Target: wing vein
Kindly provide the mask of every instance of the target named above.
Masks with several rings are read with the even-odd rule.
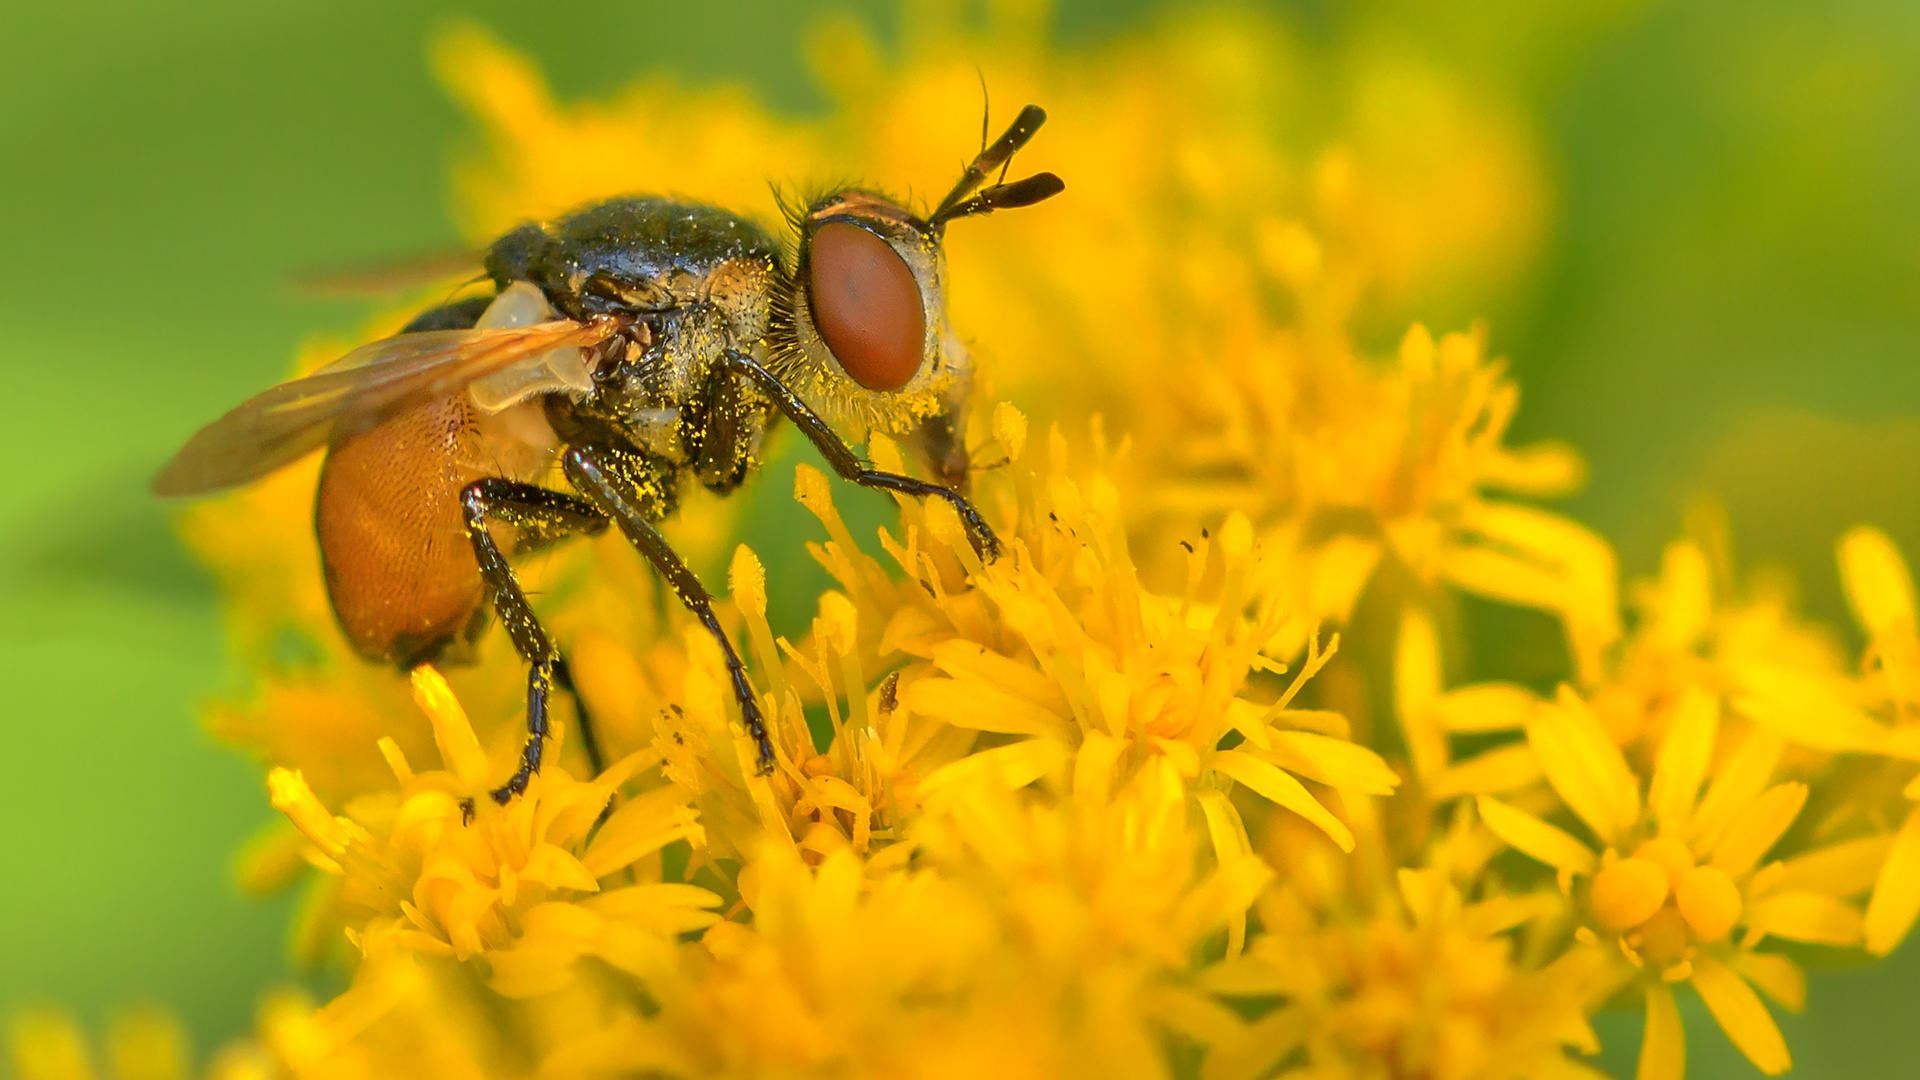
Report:
[[[476,380],[557,348],[592,346],[613,335],[620,321],[601,315],[588,322],[557,320],[522,327],[433,331],[397,335],[362,346],[307,376],[277,385],[253,397],[196,433],[155,477],[152,487],[159,496],[182,496],[209,493],[254,480],[287,465],[311,451],[357,434],[420,402],[457,393]]]

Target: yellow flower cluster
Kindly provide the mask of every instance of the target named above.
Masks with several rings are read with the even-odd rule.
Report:
[[[613,764],[590,776],[561,702],[547,768],[504,808],[483,795],[510,770],[522,736],[523,668],[496,633],[469,666],[399,676],[357,662],[330,620],[310,539],[311,464],[192,512],[185,530],[227,586],[235,639],[260,693],[213,711],[213,730],[264,760],[271,799],[291,823],[249,852],[245,876],[260,891],[308,883],[296,940],[307,959],[344,958],[352,985],[324,1006],[271,998],[256,1039],[219,1059],[215,1077],[935,1076],[1570,1078],[1592,1076],[1593,1011],[1625,998],[1646,1010],[1640,1080],[1681,1076],[1685,1058],[1674,987],[1690,986],[1749,1059],[1771,1074],[1791,1061],[1762,996],[1798,1009],[1805,979],[1776,941],[1888,953],[1920,914],[1920,624],[1906,566],[1885,537],[1863,528],[1839,545],[1846,589],[1870,645],[1854,666],[1765,587],[1742,587],[1710,522],[1676,544],[1624,612],[1612,548],[1578,523],[1525,502],[1581,482],[1572,450],[1504,445],[1519,395],[1477,330],[1435,337],[1417,325],[1383,358],[1353,343],[1416,297],[1472,295],[1526,257],[1541,190],[1524,138],[1505,113],[1436,77],[1356,55],[1339,74],[1342,140],[1306,151],[1279,138],[1305,51],[1260,19],[1218,16],[1067,57],[1044,48],[1038,12],[1014,3],[971,38],[937,4],[910,9],[897,64],[853,25],[827,25],[811,46],[838,110],[818,123],[772,117],[742,95],[648,80],[608,105],[559,106],[527,64],[469,30],[446,39],[442,73],[484,122],[490,149],[461,176],[474,238],[622,190],[672,190],[778,221],[767,175],[942,184],[976,139],[981,75],[1002,102],[1041,101],[1053,116],[1022,162],[1066,177],[1065,197],[950,232],[954,318],[984,367],[970,435],[977,497],[1008,549],[983,565],[948,507],[900,499],[898,526],[856,538],[822,474],[802,465],[795,494],[828,536],[808,548],[835,581],[798,642],[768,624],[769,578],[751,549],[735,548],[721,617],[747,654],[777,754],[772,775],[759,776],[718,651],[616,535],[575,543],[523,567]],[[1565,633],[1562,685],[1448,684],[1462,593],[1546,612]],[[20,1021],[12,1039],[22,1080],[90,1075],[78,1034],[56,1017]],[[694,563],[718,563],[733,538],[727,504],[707,500],[668,526]],[[902,467],[899,449],[875,435],[866,450],[881,467]]]
[[[1647,1027],[1638,1071],[1642,1080],[1683,1075],[1683,1039],[1671,985],[1689,982],[1734,1043],[1763,1071],[1773,1075],[1790,1067],[1789,1051],[1755,988],[1792,1011],[1805,1001],[1804,975],[1793,959],[1761,948],[1771,939],[1887,953],[1905,936],[1920,909],[1920,837],[1908,827],[1912,752],[1902,743],[1900,698],[1886,658],[1911,647],[1915,603],[1905,566],[1883,534],[1860,528],[1841,540],[1840,556],[1849,596],[1872,640],[1861,675],[1850,674],[1821,635],[1794,622],[1781,597],[1760,589],[1741,597],[1713,530],[1668,547],[1660,576],[1642,592],[1638,622],[1598,678],[1543,699],[1511,686],[1401,688],[1402,724],[1433,726],[1456,735],[1512,732],[1501,744],[1457,763],[1442,759],[1425,780],[1437,797],[1472,795],[1478,815],[1494,836],[1552,869],[1574,931],[1567,950],[1597,949],[1617,979],[1644,995]],[[1432,631],[1408,624],[1399,643],[1401,670],[1436,671]]]
[[[418,668],[412,682],[446,768],[416,773],[393,740],[380,740],[392,780],[336,816],[293,769],[271,772],[272,796],[310,843],[309,858],[341,884],[336,906],[360,957],[354,988],[315,1014],[267,1036],[295,1075],[370,1075],[446,1066],[446,1043],[471,1039],[473,1001],[493,994],[553,1023],[511,1027],[515,1046],[461,1047],[470,1058],[570,1076],[659,1068],[680,1075],[743,1075],[813,1067],[864,1075],[963,1075],[1008,1057],[1029,1062],[1034,1075],[1159,1075],[1162,1026],[1217,1042],[1246,1026],[1193,981],[1201,957],[1245,948],[1248,911],[1273,874],[1255,852],[1241,812],[1300,815],[1345,848],[1354,836],[1328,803],[1388,793],[1396,778],[1370,750],[1297,724],[1323,721],[1258,696],[1282,665],[1261,653],[1277,615],[1244,592],[1258,569],[1247,522],[1229,519],[1217,542],[1195,552],[1189,590],[1165,597],[1141,589],[1111,484],[1071,479],[1056,435],[1047,472],[1023,471],[1024,417],[1004,406],[996,416],[1009,504],[1008,554],[983,567],[946,506],[903,505],[902,536],[881,536],[899,577],[857,546],[833,508],[824,476],[802,467],[798,493],[832,537],[817,553],[842,587],[823,596],[813,631],[799,648],[771,636],[759,563],[744,547],[734,558],[733,595],[760,670],[780,764],[773,777],[756,776],[715,647],[692,626],[650,741],[588,784],[553,766],[504,809],[483,797],[505,757],[489,757],[438,672]],[[576,661],[591,706],[620,672],[643,671],[643,658],[608,640]],[[832,738],[819,746],[804,715],[808,703],[825,705]],[[1258,801],[1229,798],[1238,783]]]
[[[106,1075],[121,1080],[184,1080],[193,1075],[187,1036],[172,1015],[152,1007],[126,1011],[111,1019],[104,1042]],[[29,1009],[12,1016],[6,1033],[12,1074],[22,1080],[90,1080],[100,1074],[84,1034],[70,1016],[51,1009]],[[269,1080],[277,1074],[277,1065],[259,1044],[246,1040],[225,1048],[204,1071],[209,1080]],[[284,999],[269,1003],[265,1011],[306,1006]]]

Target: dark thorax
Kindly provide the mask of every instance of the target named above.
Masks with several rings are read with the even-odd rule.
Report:
[[[688,471],[714,492],[728,492],[743,482],[755,463],[772,406],[743,380],[719,369],[728,351],[763,357],[772,296],[785,278],[776,240],[750,221],[718,208],[660,198],[617,198],[546,226],[527,225],[500,239],[489,254],[488,269],[501,287],[514,280],[529,280],[541,288],[555,308],[575,318],[612,314],[627,323],[621,333],[600,345],[591,393],[579,399],[557,395],[547,399],[548,418],[563,441],[607,446],[644,455],[663,468]]]

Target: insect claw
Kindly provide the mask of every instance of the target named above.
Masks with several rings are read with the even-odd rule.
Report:
[[[963,497],[948,490],[949,500],[960,516],[970,544],[976,554],[985,562],[990,562],[1002,555],[1002,546],[996,534],[972,504]]]

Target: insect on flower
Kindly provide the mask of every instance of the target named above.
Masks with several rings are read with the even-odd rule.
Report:
[[[718,641],[762,772],[772,769],[774,749],[742,663],[712,610],[709,594],[654,526],[674,511],[682,483],[691,475],[717,494],[735,490],[754,469],[767,425],[784,415],[843,477],[862,486],[950,501],[983,556],[997,551],[997,538],[963,493],[968,466],[961,423],[971,366],[945,315],[944,227],[953,219],[1034,204],[1064,189],[1051,172],[1005,183],[1005,166],[1045,121],[1044,111],[1029,105],[924,219],[884,195],[844,188],[786,212],[797,233],[791,265],[781,243],[756,224],[725,209],[662,197],[621,197],[585,207],[549,224],[525,224],[497,240],[484,255],[494,293],[427,310],[401,332],[252,398],[195,434],[152,482],[159,496],[202,495],[262,477],[323,446],[328,449],[315,498],[315,524],[330,601],[345,635],[364,658],[405,668],[461,654],[496,612],[528,664],[527,738],[517,772],[491,795],[504,805],[540,768],[551,687],[572,688],[566,664],[518,583],[508,555],[617,525]],[[831,416],[863,426],[911,424],[938,483],[871,468],[828,423]],[[556,457],[573,495],[533,484]],[[582,711],[583,744],[598,758]]]

